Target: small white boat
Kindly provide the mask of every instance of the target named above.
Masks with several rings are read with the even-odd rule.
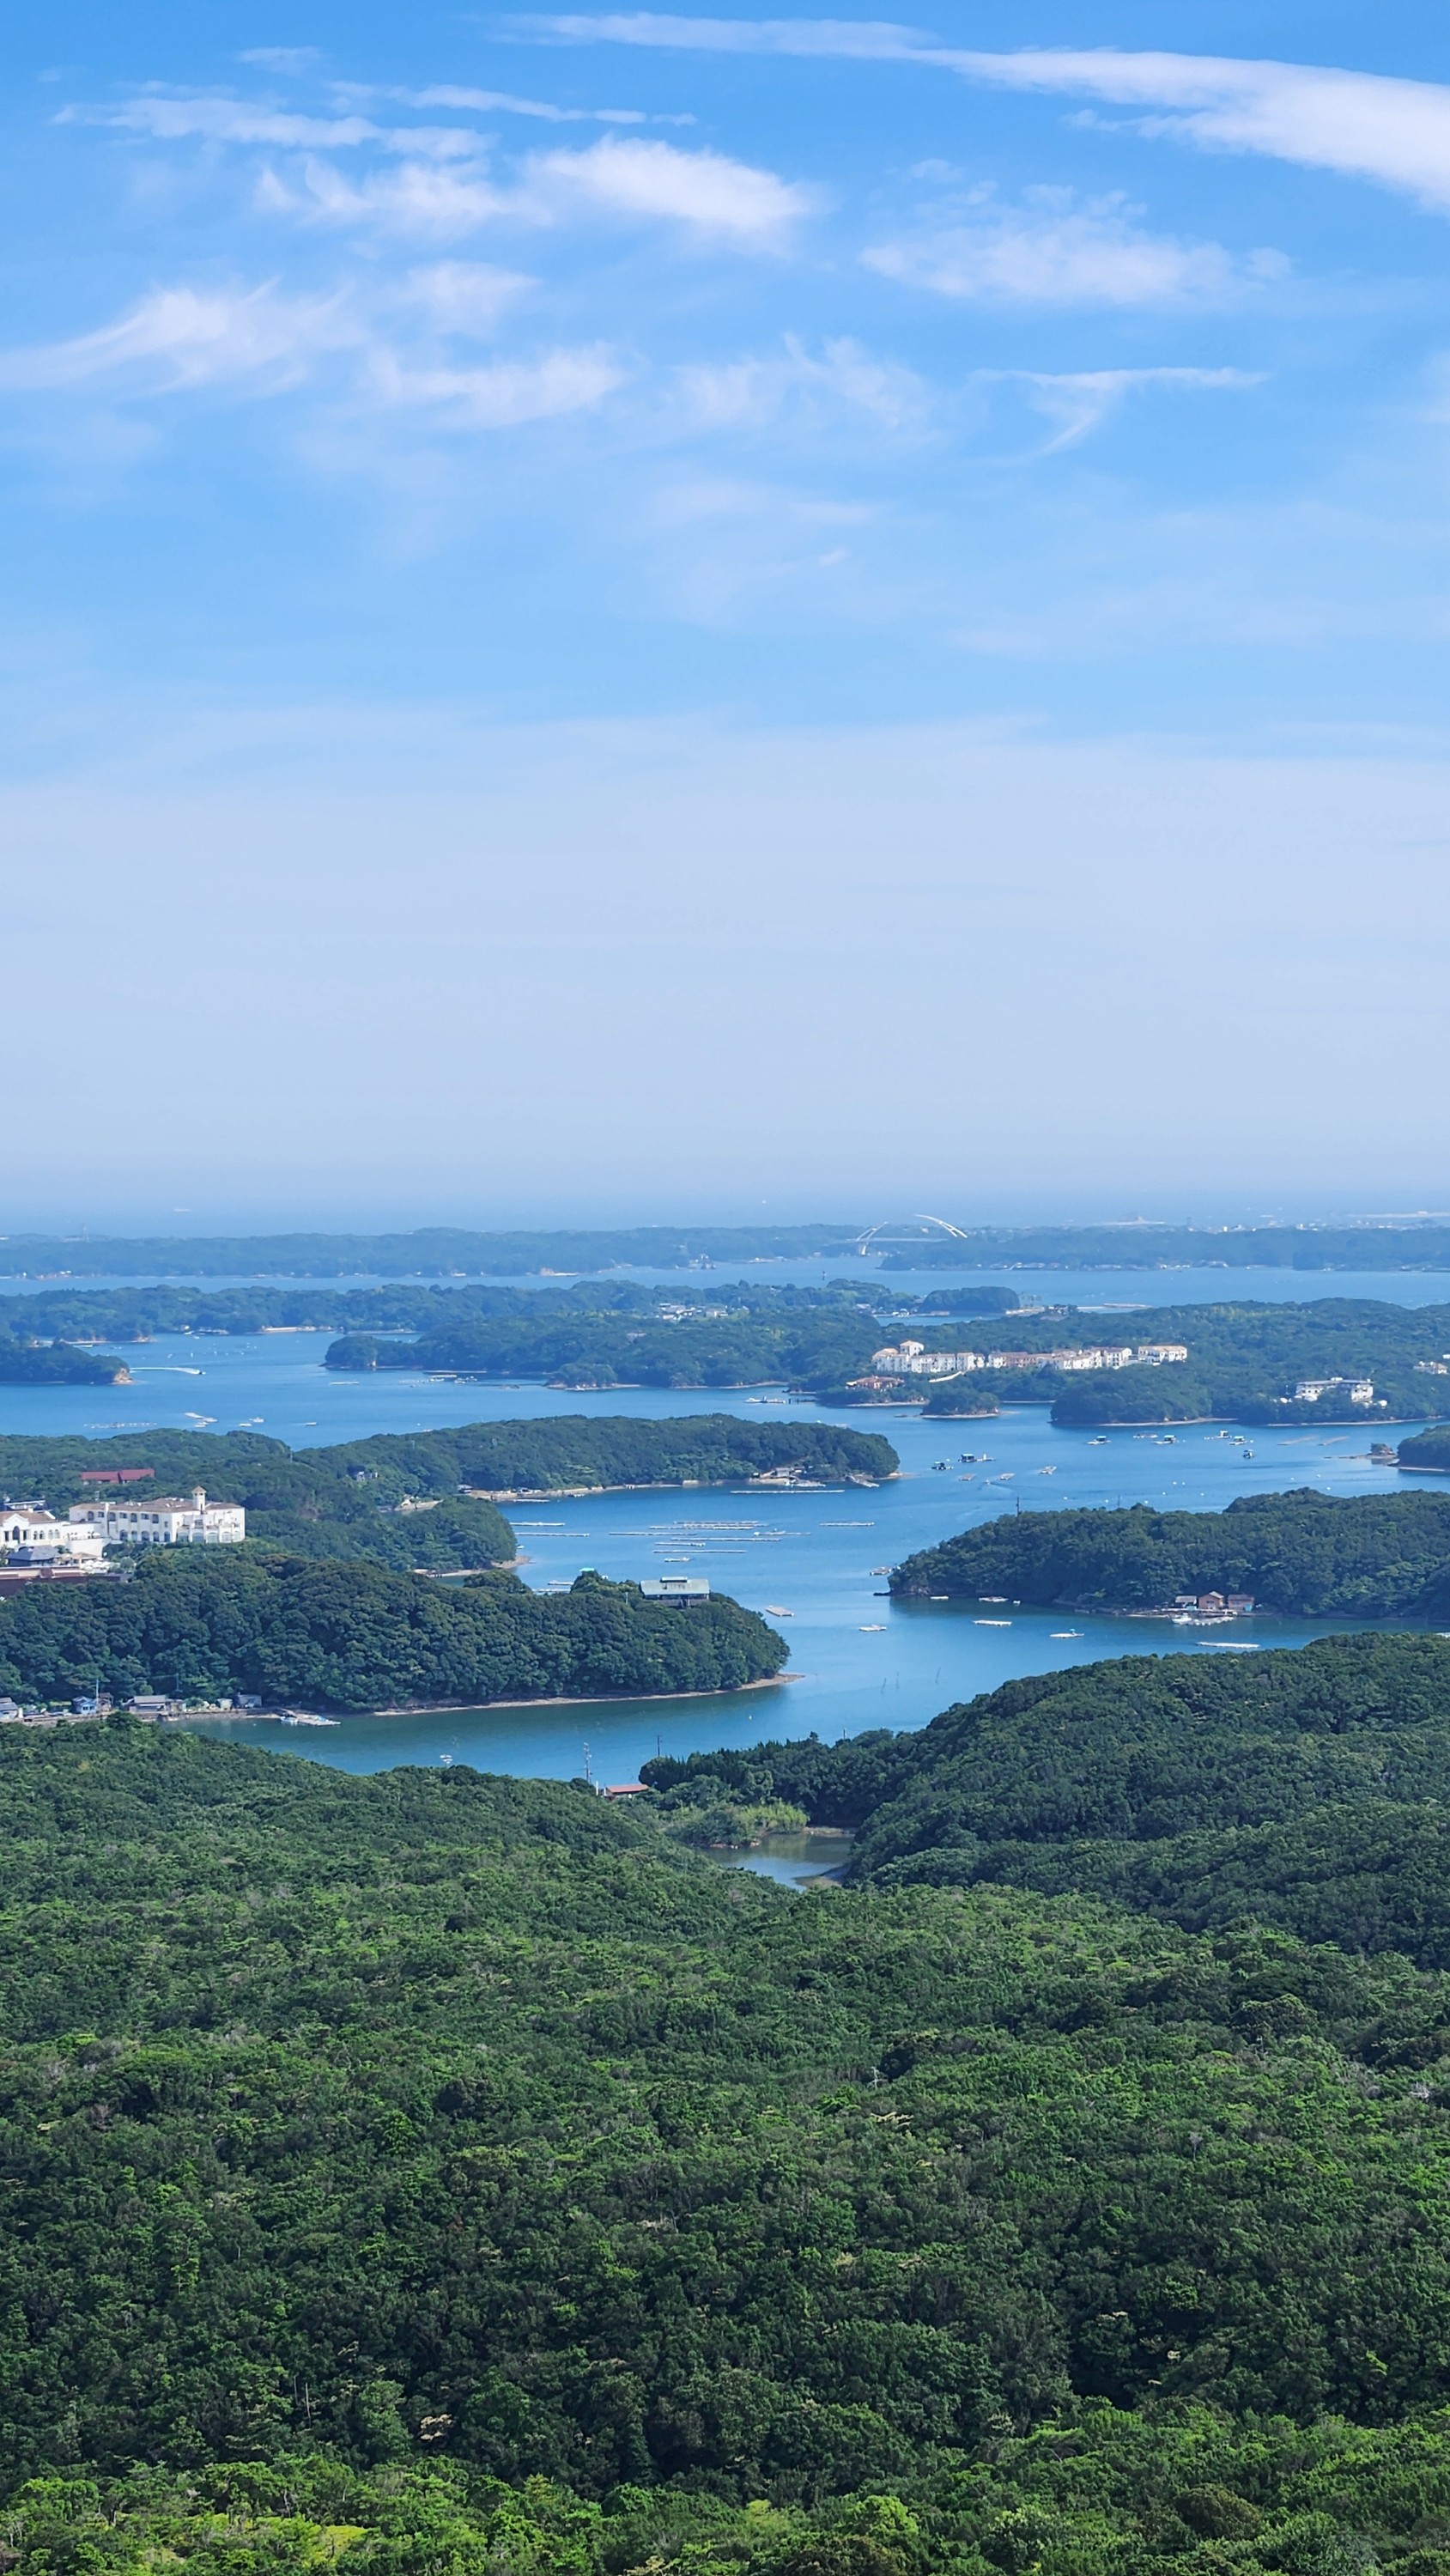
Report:
[[[1084,1632],[1073,1630],[1067,1631],[1049,1632],[1051,1641],[1064,1641],[1079,1638]]]
[[[979,1618],[974,1619],[974,1624],[982,1625],[997,1628],[1009,1628],[1013,1623],[1009,1620],[1003,1619]]]
[[[793,1617],[793,1611],[780,1605],[773,1605],[767,1604],[765,1607],[766,1615],[778,1618],[787,1619]]]
[[[864,1623],[859,1626],[858,1633],[868,1634],[873,1633],[884,1633],[884,1623]]]

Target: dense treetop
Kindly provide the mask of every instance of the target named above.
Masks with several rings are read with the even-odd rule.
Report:
[[[282,2460],[310,2438],[365,2466],[443,2452],[467,2473],[560,2479],[589,2498],[673,2484],[693,2500],[798,2502],[955,2477],[960,2543],[997,2531],[995,2566],[1036,2564],[1038,2525],[996,2526],[1035,2493],[1044,2514],[1130,2516],[1156,2493],[1179,2547],[1307,2509],[1361,2456],[1366,2483],[1443,2479],[1440,2450],[1225,2425],[1175,2406],[1386,2427],[1443,2399],[1450,2336],[1450,1982],[1391,1957],[1368,1961],[1242,1925],[1208,1937],[1082,1899],[985,1886],[797,1898],[672,1852],[649,1823],[572,1789],[405,1771],[366,1781],[143,1728],[0,1735],[0,2155],[13,2216],[0,2241],[7,2375],[0,2443],[10,2478],[65,2465]],[[1043,2442],[1031,2437],[1090,2401],[1157,2410],[1164,2430]],[[1225,2486],[1254,2509],[1236,2520],[1182,2497]],[[885,2576],[852,2551],[800,2566]]]
[[[186,2567],[190,2576],[228,2576],[336,2565],[396,2576],[609,2576],[679,2569],[701,2576],[903,2576],[1117,2576],[1162,2575],[1336,2576],[1386,2563],[1405,2576],[1445,2576],[1438,2538],[1450,2516],[1450,2420],[1442,2410],[1395,2428],[1364,2428],[1330,2416],[1307,2428],[1282,2418],[1241,2424],[1200,2403],[1133,2412],[1093,2400],[1022,2437],[998,2432],[957,2468],[896,2474],[890,2483],[813,2503],[735,2501],[709,2489],[621,2484],[602,2505],[541,2477],[513,2489],[457,2459],[418,2458],[405,2437],[385,2465],[363,2469],[330,2446],[310,2445],[270,2462],[232,2459],[169,2473],[147,2466],[113,2480],[73,2470],[32,2480],[12,2503],[5,2526],[19,2576],[79,2565],[99,2576]]]
[[[1040,1607],[1143,1611],[1172,1604],[1177,1596],[1215,1591],[1251,1594],[1262,1609],[1293,1615],[1437,1620],[1450,1617],[1450,1494],[1421,1490],[1343,1498],[1303,1490],[1237,1497],[1223,1512],[1159,1511],[1147,1505],[1006,1513],[905,1559],[891,1574],[891,1588],[900,1596],[1000,1597]]]

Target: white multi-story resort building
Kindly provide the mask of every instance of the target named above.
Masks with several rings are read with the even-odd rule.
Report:
[[[209,1502],[204,1490],[197,1487],[189,1497],[150,1496],[144,1501],[99,1500],[71,1507],[70,1522],[101,1533],[101,1545],[219,1545],[240,1543],[246,1538],[245,1508],[236,1504]]]
[[[15,1553],[22,1564],[37,1565],[63,1560],[100,1563],[106,1541],[99,1532],[56,1517],[41,1503],[22,1506],[6,1506],[0,1516],[0,1548]]]
[[[1144,1365],[1187,1362],[1187,1345],[1162,1343],[1141,1345],[1064,1347],[1045,1351],[928,1352],[920,1342],[908,1340],[872,1353],[872,1369],[886,1376],[948,1377],[980,1369],[1056,1370],[1071,1373]]]

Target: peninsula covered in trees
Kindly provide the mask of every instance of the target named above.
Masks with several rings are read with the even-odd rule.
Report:
[[[636,1586],[582,1573],[565,1595],[540,1595],[503,1571],[445,1584],[367,1563],[316,1563],[244,1548],[147,1552],[126,1581],[36,1586],[0,1603],[0,1690],[21,1701],[55,1702],[97,1692],[122,1700],[154,1692],[185,1701],[256,1695],[272,1706],[298,1700],[337,1710],[734,1689],[775,1676],[787,1658],[786,1644],[762,1619],[721,1595],[689,1606],[647,1601]]]
[[[816,1823],[855,1829],[847,1877],[864,1887],[1015,1885],[1058,1896],[1098,1897],[1202,1933],[1251,1920],[1362,1955],[1396,1951],[1438,1974],[1450,1970],[1450,1859],[1443,1824],[1450,1793],[1450,1641],[1429,1636],[1363,1634],[1249,1656],[1128,1658],[1025,1679],[948,1710],[916,1734],[871,1733],[827,1747],[814,1740],[648,1762],[641,1776],[660,1793],[787,1799]],[[1296,2018],[1291,2007],[1277,2025],[1286,2037]]]
[[[488,1496],[636,1485],[734,1484],[766,1474],[779,1481],[877,1480],[897,1473],[897,1453],[879,1436],[798,1421],[759,1423],[708,1415],[652,1422],[626,1417],[574,1417],[477,1424],[413,1434],[384,1434],[333,1446],[291,1450],[277,1440],[249,1430],[224,1434],[154,1430],[101,1439],[0,1435],[0,1494],[44,1499],[58,1513],[105,1488],[96,1482],[127,1468],[149,1470],[136,1485],[160,1492],[202,1484],[216,1501],[242,1503],[248,1512],[248,1542],[312,1558],[363,1558],[401,1570],[453,1571],[506,1563],[517,1553],[514,1532]]]
[[[25,1328],[31,1319],[22,1313],[9,1329],[0,1329],[0,1384],[29,1386],[110,1385],[123,1381],[128,1374],[124,1360],[114,1354],[80,1348],[64,1341],[46,1342]]]
[[[1246,1593],[1260,1609],[1294,1616],[1435,1621],[1450,1618],[1450,1494],[1420,1491],[1338,1498],[1304,1490],[1238,1497],[1222,1512],[1160,1511],[1148,1506],[1019,1512],[996,1517],[904,1560],[889,1577],[898,1598],[1005,1596],[1024,1605],[1080,1610],[1143,1611],[1165,1608],[1182,1595]]]

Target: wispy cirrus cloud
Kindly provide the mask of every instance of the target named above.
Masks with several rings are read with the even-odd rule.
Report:
[[[321,155],[308,155],[294,172],[269,167],[259,182],[260,203],[306,221],[367,229],[408,238],[445,241],[462,239],[491,223],[506,221],[528,227],[553,227],[593,215],[672,224],[740,250],[781,248],[795,225],[821,202],[816,192],[710,150],[688,151],[660,141],[606,136],[584,150],[530,154],[506,185],[493,179],[484,163],[408,162],[353,175]]]
[[[449,243],[465,239],[510,210],[510,196],[492,182],[483,165],[410,161],[359,173],[345,172],[322,155],[307,155],[299,164],[283,169],[269,163],[258,176],[255,196],[261,209],[309,224],[373,232],[407,241]]]
[[[517,33],[528,27],[546,41],[917,63],[1002,87],[1083,97],[1139,112],[1143,129],[1215,151],[1256,154],[1364,179],[1410,195],[1437,212],[1450,212],[1450,86],[1337,67],[1172,53],[1048,48],[997,53],[946,46],[930,34],[907,25],[819,20],[742,21],[639,12],[591,17],[578,14],[512,22]]]
[[[1135,209],[1118,196],[1078,208],[1067,190],[1037,189],[1018,207],[997,209],[984,190],[968,220],[933,224],[905,238],[868,247],[862,254],[864,265],[898,282],[962,300],[1017,304],[1125,307],[1219,301],[1244,283],[1283,274],[1287,264],[1277,253],[1258,252],[1244,263],[1213,242],[1190,242],[1145,230]]]
[[[612,350],[602,346],[554,349],[528,361],[502,360],[482,367],[420,367],[400,362],[390,350],[378,349],[372,354],[370,381],[379,398],[395,408],[425,409],[451,418],[455,426],[501,429],[594,408],[627,381],[627,370]]]
[[[646,111],[629,108],[583,108],[518,97],[514,94],[455,84],[433,84],[422,88],[382,90],[369,85],[349,85],[339,93],[354,99],[384,98],[422,109],[438,107],[481,114],[509,114],[561,124],[600,123],[639,125],[650,123],[685,124],[695,122],[691,117],[651,117]]]
[[[270,281],[254,288],[202,290],[183,285],[154,289],[114,322],[94,331],[42,345],[0,353],[0,386],[17,391],[60,390],[104,378],[127,378],[152,391],[232,384],[280,391],[308,377],[324,353],[357,346],[364,333],[345,296],[288,296]]]
[[[977,371],[977,381],[1018,385],[1034,408],[1055,426],[1055,432],[1037,452],[1046,456],[1075,445],[1113,415],[1132,395],[1145,391],[1251,390],[1264,382],[1263,375],[1231,367],[1211,368],[1166,365],[1050,373],[1023,369]]]
[[[679,368],[675,380],[678,398],[693,425],[705,430],[767,427],[792,405],[812,416],[828,411],[856,413],[893,432],[921,427],[931,410],[931,392],[913,369],[877,358],[850,337],[827,341],[818,356],[789,334],[778,351],[719,363],[700,363]]]
[[[0,354],[0,390],[44,393],[103,383],[144,398],[214,388],[260,397],[290,392],[333,371],[333,396],[351,410],[430,412],[442,427],[499,429],[595,407],[627,379],[618,355],[601,344],[560,348],[483,364],[460,364],[440,352],[439,341],[478,336],[528,280],[448,264],[413,274],[373,306],[347,290],[327,298],[288,296],[273,283],[204,293],[185,286],[155,289],[109,326],[75,338]],[[423,326],[423,338],[397,336],[398,313]]]

